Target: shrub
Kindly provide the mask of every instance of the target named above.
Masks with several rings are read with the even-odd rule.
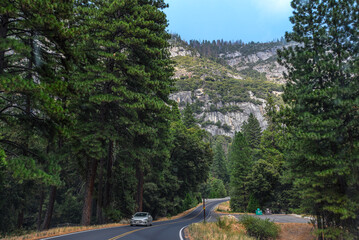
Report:
[[[228,218],[223,218],[217,217],[217,221],[216,224],[218,228],[228,231],[231,227],[231,225],[233,222],[233,220],[229,220]]]
[[[244,215],[241,219],[240,221],[242,225],[246,228],[247,234],[254,237],[259,240],[274,239],[278,237],[280,229],[274,222],[269,221],[269,219],[263,220],[257,217],[250,216],[248,215]]]
[[[226,132],[230,132],[232,130],[231,126],[227,125],[228,124],[223,124],[222,127]]]

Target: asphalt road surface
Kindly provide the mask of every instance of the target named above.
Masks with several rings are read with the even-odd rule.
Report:
[[[185,238],[182,230],[189,225],[203,220],[204,217],[202,205],[187,215],[175,220],[157,222],[153,222],[153,226],[148,227],[138,226],[123,226],[97,230],[93,230],[48,238],[43,239],[66,240],[118,240],[116,239],[125,240],[184,240]],[[211,199],[206,201],[206,221],[216,221],[216,215],[214,212],[216,206],[220,203],[228,200],[228,198],[223,199]]]

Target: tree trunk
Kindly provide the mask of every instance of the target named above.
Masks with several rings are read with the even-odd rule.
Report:
[[[137,161],[136,164],[136,169],[137,187],[136,201],[137,207],[137,211],[140,212],[142,211],[143,199],[143,191],[144,177],[143,170],[140,165],[139,161]]]
[[[1,15],[1,20],[0,24],[0,39],[5,39],[7,36],[8,26],[8,22],[9,16],[5,14]],[[0,73],[1,75],[4,71],[5,67],[5,51],[0,51]]]
[[[97,223],[99,224],[103,224],[103,215],[102,211],[103,205],[103,176],[104,160],[105,159],[101,158],[99,168],[99,176],[98,189],[97,206],[96,211],[96,215]]]
[[[43,223],[41,227],[41,230],[49,229],[52,217],[54,206],[56,196],[56,192],[57,190],[56,186],[51,186],[50,193],[49,203],[48,206]]]
[[[110,203],[111,182],[112,173],[113,159],[113,146],[114,142],[110,140],[109,145],[109,149],[107,163],[106,169],[107,167],[106,174],[107,175],[106,178],[105,190],[104,199],[104,207],[108,207]]]
[[[94,186],[95,179],[96,177],[97,165],[98,161],[94,159],[93,158],[89,164],[88,162],[86,177],[86,185],[84,201],[81,223],[83,225],[90,225],[91,221],[92,207],[92,201]]]
[[[21,229],[23,225],[24,217],[24,209],[22,208],[18,214],[17,227],[19,229]]]
[[[41,228],[42,214],[43,209],[42,211],[44,200],[44,192],[42,188],[40,194],[39,209],[38,214],[37,225],[37,229],[39,232]]]

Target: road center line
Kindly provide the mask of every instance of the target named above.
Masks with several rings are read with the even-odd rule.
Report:
[[[179,223],[191,220],[199,216],[203,211],[203,209],[201,209],[201,211],[195,216],[189,219],[183,220],[181,221],[168,223],[159,225],[146,228],[142,228],[127,232],[114,237],[107,240],[116,240],[133,233],[141,230],[146,230],[144,229],[159,227],[172,224]],[[183,238],[180,239],[183,240]]]
[[[212,216],[212,213],[214,210],[220,203],[217,204],[213,207],[212,207],[210,212],[208,216],[207,215],[208,221],[209,221]],[[188,225],[184,226],[184,227],[180,229],[179,234],[180,240],[184,240],[182,236],[182,232],[185,228],[189,226],[190,225]],[[197,223],[201,221],[201,220],[197,222]]]

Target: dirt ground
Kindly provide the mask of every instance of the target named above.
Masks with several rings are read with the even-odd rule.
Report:
[[[281,232],[279,236],[278,240],[314,240],[316,239],[312,233],[314,229],[312,225],[311,224],[303,223],[275,223],[281,227]]]

